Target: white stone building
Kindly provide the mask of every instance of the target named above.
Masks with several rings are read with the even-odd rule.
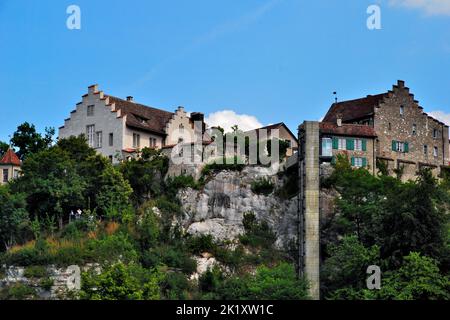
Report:
[[[126,100],[108,95],[98,89],[97,85],[88,87],[88,93],[82,96],[82,100],[71,113],[69,118],[65,119],[64,125],[59,128],[59,139],[85,134],[89,145],[115,163],[136,155],[138,151],[145,147],[170,150],[179,143],[190,144],[194,142],[194,122],[201,125],[197,129],[204,133],[205,127],[203,113],[193,113],[189,115],[185,112],[183,107],[179,107],[174,113],[150,107],[134,102],[132,97],[127,97]]]

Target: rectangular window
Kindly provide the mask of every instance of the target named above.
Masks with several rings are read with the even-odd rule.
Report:
[[[408,142],[392,141],[392,150],[398,152],[402,152],[406,153],[409,152],[409,144]]]
[[[156,138],[149,138],[149,147],[152,148],[156,148]]]
[[[13,173],[13,178],[16,179],[19,177],[19,170],[17,170],[15,169]]]
[[[98,131],[100,132],[96,132],[96,137],[95,144],[96,148],[102,148],[102,131]]]
[[[135,133],[133,133],[133,148],[140,148],[140,135]]]
[[[438,136],[438,130],[437,129],[433,129],[433,138],[435,138],[435,140]]]
[[[332,139],[330,138],[322,138],[322,156],[327,157],[331,157],[332,155]]]
[[[88,144],[90,147],[94,147],[95,131],[95,125],[88,125],[86,131],[87,140]]]
[[[438,147],[434,147],[434,149],[433,153],[434,157],[438,157]]]
[[[428,146],[426,145],[424,145],[423,148],[424,155],[427,156],[428,154]]]
[[[352,166],[357,167],[365,167],[366,165],[366,158],[358,157],[353,157],[352,160]]]
[[[400,115],[403,116],[404,114],[404,106],[402,106],[404,105],[400,106]]]
[[[94,105],[89,105],[87,108],[87,116],[94,116]]]
[[[3,169],[3,182],[8,182],[8,176],[9,178],[8,170],[9,169]]]
[[[355,139],[354,146],[354,150],[357,151],[363,151],[363,144],[361,139]]]
[[[416,124],[413,124],[412,129],[412,135],[416,135],[417,133],[417,128]]]
[[[113,146],[113,133],[110,133],[109,136],[109,146]]]
[[[340,138],[338,140],[338,149],[341,150],[346,150],[346,139]]]

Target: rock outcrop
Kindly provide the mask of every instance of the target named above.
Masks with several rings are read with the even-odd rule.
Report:
[[[276,189],[282,187],[284,181],[269,168],[258,166],[247,166],[241,172],[225,170],[212,175],[201,190],[196,190],[189,188],[179,191],[178,196],[182,204],[184,215],[180,222],[184,229],[191,234],[205,235],[209,234],[219,241],[234,241],[239,235],[244,233],[243,220],[244,213],[253,211],[258,221],[266,221],[277,236],[276,246],[280,248],[286,247],[292,241],[296,240],[297,230],[297,197],[285,201],[273,193],[268,195],[258,195],[253,192],[251,186],[254,181],[260,178],[266,178],[271,180]]]

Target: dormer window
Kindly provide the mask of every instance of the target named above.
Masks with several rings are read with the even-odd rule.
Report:
[[[402,104],[400,107],[400,115],[403,116],[404,114],[404,107]]]

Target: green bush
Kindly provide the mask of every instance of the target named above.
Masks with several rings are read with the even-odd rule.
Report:
[[[30,266],[24,269],[24,276],[28,278],[43,278],[48,276],[48,272],[46,267],[42,266]]]
[[[49,291],[52,287],[54,284],[54,280],[48,277],[41,279],[39,283],[39,286],[43,289],[47,291]]]
[[[268,195],[272,193],[274,189],[274,185],[273,183],[270,179],[266,178],[261,178],[256,180],[251,183],[251,189],[255,194],[259,194]]]
[[[7,299],[12,300],[28,300],[36,298],[36,291],[34,288],[27,285],[20,283],[18,283],[13,285],[7,289]]]
[[[200,254],[204,252],[208,252],[213,253],[216,251],[217,246],[214,242],[212,235],[201,235],[199,236],[193,236],[188,239],[187,244],[188,247],[190,251],[194,254]]]
[[[192,259],[188,252],[183,248],[179,248],[168,246],[162,246],[154,248],[148,250],[142,254],[142,263],[144,267],[149,268],[155,268],[161,265],[165,265],[172,268],[180,269],[183,273],[187,274],[191,274],[196,271],[197,266],[196,261]]]
[[[185,275],[181,273],[175,272],[168,272],[160,284],[161,290],[163,295],[166,299],[175,300],[186,300],[189,296],[190,285]]]
[[[138,260],[138,254],[134,245],[130,240],[129,236],[125,234],[121,233],[117,233],[106,237],[102,239],[91,240],[89,243],[90,255],[91,253],[93,259],[98,262],[106,262],[113,263],[119,261],[126,263],[136,261]]]
[[[233,158],[223,158],[219,161],[218,159],[213,161],[213,162],[205,165],[202,170],[202,177],[208,176],[212,173],[224,170],[238,171],[242,171],[245,167],[243,160],[236,156]]]
[[[276,235],[272,231],[270,227],[266,221],[258,222],[257,223],[255,214],[252,212],[244,213],[243,224],[244,224],[245,234],[240,236],[239,239],[242,244],[257,248],[271,248],[276,240]]]

